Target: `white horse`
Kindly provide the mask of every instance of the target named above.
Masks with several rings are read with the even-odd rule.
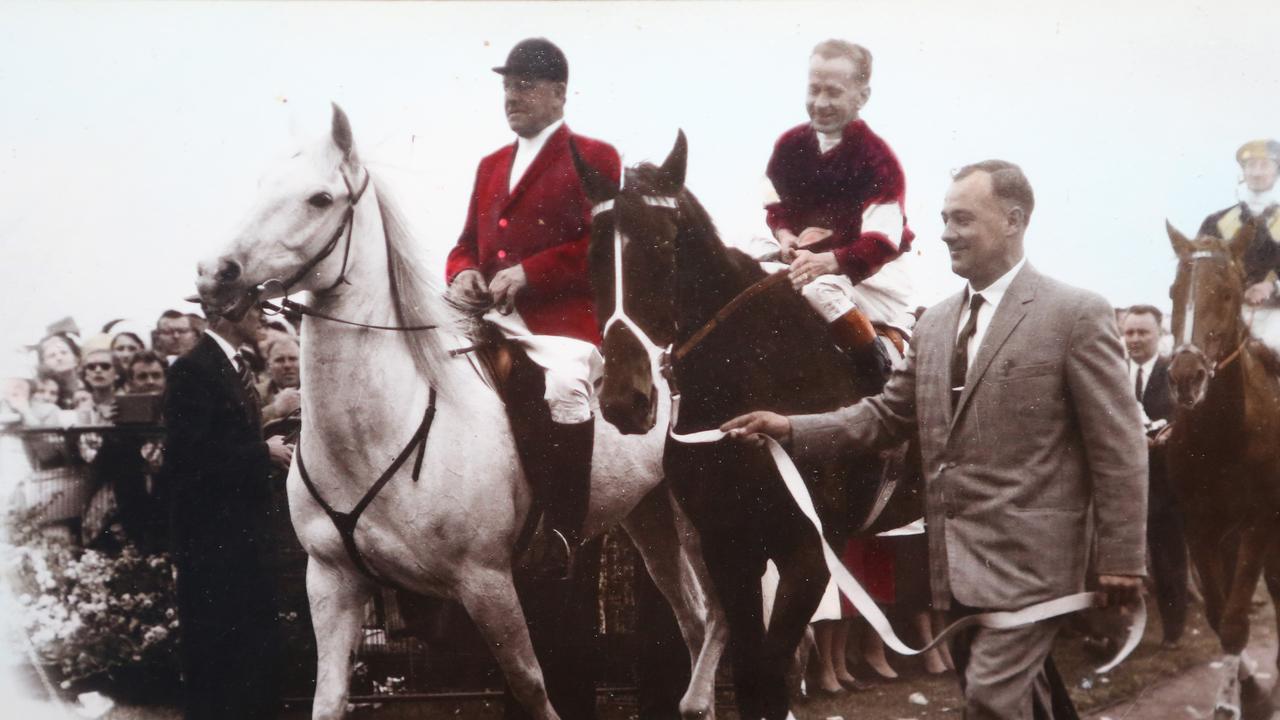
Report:
[[[323,316],[304,318],[301,335],[302,433],[287,483],[292,524],[309,557],[306,582],[318,647],[317,683],[312,718],[342,718],[347,704],[351,659],[375,582],[360,564],[379,578],[416,592],[457,600],[466,608],[496,657],[516,697],[536,719],[555,719],[512,580],[513,547],[530,510],[531,492],[522,475],[504,407],[486,376],[468,356],[448,352],[469,343],[455,330],[457,318],[427,278],[401,216],[357,157],[347,117],[334,105],[331,133],[303,149],[263,179],[260,199],[226,250],[199,265],[197,286],[205,303],[231,313],[283,291],[311,290],[311,309]],[[714,716],[714,675],[727,633],[693,533],[660,483],[664,420],[647,436],[622,436],[608,423],[598,422],[585,537],[597,535],[620,521],[639,548],[654,580],[673,608],[692,657],[693,676],[680,705],[684,718]],[[353,535],[358,557],[352,554],[316,495],[341,512],[352,509],[401,453],[407,458],[363,510]],[[393,328],[433,326],[437,329],[409,331],[356,327],[336,320]],[[415,427],[430,424],[423,449],[414,447]],[[422,451],[420,478],[411,477],[417,452]],[[299,468],[303,462],[316,493],[307,489]],[[435,403],[434,422],[423,423],[430,403]]]

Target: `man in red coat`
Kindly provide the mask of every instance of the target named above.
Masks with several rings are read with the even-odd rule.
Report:
[[[908,310],[912,283],[901,263],[893,262],[909,249],[913,237],[904,215],[905,177],[891,148],[858,117],[870,94],[871,53],[861,46],[842,40],[828,40],[818,44],[811,55],[805,106],[811,121],[788,130],[777,141],[767,168],[770,195],[766,199],[766,221],[775,236],[767,254],[789,264],[792,283],[830,324],[835,342],[848,349],[863,348],[873,337],[871,323],[908,332],[913,322]]]
[[[586,199],[571,157],[570,138],[585,161],[617,181],[621,169],[617,151],[606,143],[571,133],[563,120],[568,70],[564,53],[546,38],[531,38],[515,45],[504,66],[493,69],[503,77],[506,116],[518,138],[480,161],[463,233],[448,257],[446,269],[450,296],[465,305],[495,308],[486,317],[525,348],[531,360],[544,370],[546,407],[551,419],[536,432],[547,437],[547,455],[558,465],[556,473],[532,467],[524,452],[526,469],[550,527],[558,533],[567,557],[577,547],[587,506],[594,426],[590,405],[594,381],[602,362],[596,346],[600,341],[587,266],[591,203]],[[539,404],[536,414],[547,413]]]

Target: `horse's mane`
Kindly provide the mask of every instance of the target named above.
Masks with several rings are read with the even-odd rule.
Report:
[[[443,337],[459,334],[461,326],[460,316],[446,301],[419,258],[420,248],[409,228],[408,222],[384,184],[373,178],[387,246],[389,275],[396,301],[395,310],[398,323],[405,326],[434,325],[439,329],[402,333],[419,371],[442,395],[447,392],[447,384],[440,382],[446,365],[450,359]]]

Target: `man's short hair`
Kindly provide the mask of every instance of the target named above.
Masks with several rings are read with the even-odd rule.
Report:
[[[281,336],[273,339],[263,349],[263,360],[269,360],[275,348],[283,343],[293,344],[300,349],[300,343],[298,339],[292,336]]]
[[[1012,205],[1021,208],[1024,213],[1024,225],[1028,223],[1035,204],[1034,194],[1031,185],[1019,166],[1007,161],[992,159],[966,165],[954,172],[953,180],[960,181],[976,172],[984,172],[991,176],[994,195]]]
[[[1126,312],[1126,316],[1136,314],[1144,314],[1153,316],[1158,327],[1162,325],[1163,317],[1161,310],[1153,305],[1145,304],[1137,304],[1128,308]]]
[[[163,319],[177,319],[187,317],[182,313],[173,309],[168,309],[161,314],[157,320],[157,327],[159,327],[159,321]]]
[[[142,350],[134,355],[131,359],[126,370],[126,377],[128,381],[133,382],[134,368],[140,364],[158,364],[163,368],[167,369],[168,365],[164,357],[151,350]]]
[[[816,44],[810,56],[818,56],[824,59],[846,58],[850,60],[855,68],[854,79],[860,86],[869,84],[872,72],[872,55],[866,48],[860,45],[839,39],[829,39]]]

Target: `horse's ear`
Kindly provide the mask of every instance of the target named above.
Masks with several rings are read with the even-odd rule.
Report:
[[[610,181],[608,177],[597,171],[582,159],[574,142],[571,137],[569,144],[573,164],[582,183],[585,195],[594,205],[615,198],[618,192],[618,185]]]
[[[1181,259],[1191,252],[1193,244],[1166,219],[1166,230],[1171,242],[1172,247],[1176,255]]]
[[[682,130],[678,130],[676,141],[672,150],[659,170],[656,190],[667,195],[675,195],[683,189],[686,175],[688,150],[686,138]]]
[[[1253,242],[1256,232],[1257,223],[1255,218],[1251,218],[1240,227],[1235,234],[1228,242],[1228,246],[1237,265],[1243,266],[1243,261],[1244,255],[1247,249]]]
[[[348,160],[354,159],[354,140],[349,120],[344,112],[337,104],[333,102],[332,131],[332,138],[334,142]]]

